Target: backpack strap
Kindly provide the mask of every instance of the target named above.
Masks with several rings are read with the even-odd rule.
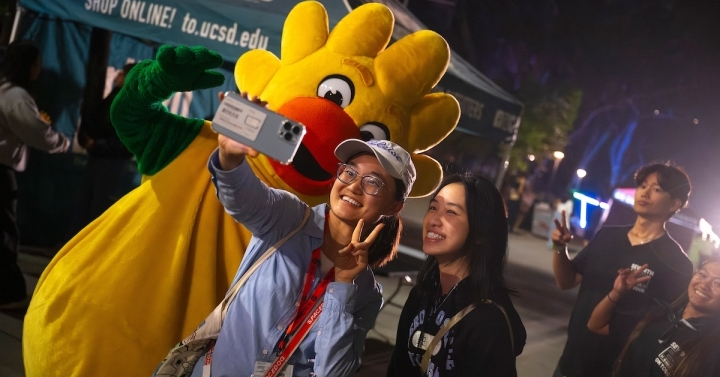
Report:
[[[445,334],[466,315],[475,309],[475,305],[471,304],[452,317],[451,319],[442,325],[438,332],[433,338],[429,344],[423,355],[421,362],[421,368],[423,375],[426,373],[428,367],[429,361],[434,349]]]
[[[435,348],[446,333],[464,317],[471,312],[475,308],[475,304],[471,304],[455,315],[450,320],[443,324],[436,335],[432,339],[424,353],[421,362],[421,368],[423,375],[427,372],[429,361]],[[482,303],[495,305],[504,315],[509,331],[513,358],[515,358],[514,338],[511,323],[508,315],[505,309],[500,305],[490,300],[486,300]]]

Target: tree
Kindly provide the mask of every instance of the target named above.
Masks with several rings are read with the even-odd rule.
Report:
[[[527,163],[529,155],[539,158],[549,158],[553,151],[563,150],[568,141],[568,132],[572,130],[582,98],[582,92],[576,89],[561,93],[541,94],[538,99],[532,100],[525,99],[525,107],[516,142],[511,152],[509,167],[512,170],[524,171],[528,169]]]
[[[532,4],[520,1],[499,1],[482,2],[463,0],[437,2],[430,0],[410,0],[409,7],[424,23],[444,36],[452,48],[494,81],[519,98],[525,105],[517,138],[510,154],[509,167],[510,171],[523,171],[527,169],[528,155],[533,155],[540,159],[551,155],[553,151],[563,149],[567,142],[567,134],[572,129],[582,98],[582,91],[570,81],[565,73],[570,66],[566,52],[561,49],[547,49],[548,43],[556,33],[554,23],[558,16],[556,7],[550,2],[539,2]]]

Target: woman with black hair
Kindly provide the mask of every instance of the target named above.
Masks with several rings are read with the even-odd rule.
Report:
[[[661,303],[660,308],[650,311],[645,318],[636,326],[616,363],[613,376],[620,377],[628,376],[637,377],[679,377],[716,376],[720,374],[720,260],[716,257],[705,262],[693,276],[685,293],[670,305]],[[588,322],[588,329],[599,334],[607,334],[611,317],[617,302],[633,287],[650,279],[650,276],[642,276],[647,264],[634,271],[627,269],[620,270],[614,284],[612,291],[597,305]]]
[[[17,264],[17,259],[19,236],[16,221],[16,206],[18,191],[15,172],[24,170],[27,164],[28,146],[50,153],[62,153],[68,150],[70,142],[64,135],[52,129],[46,117],[42,116],[29,92],[30,83],[39,77],[41,70],[41,58],[39,49],[29,41],[22,40],[12,43],[7,47],[0,75],[0,227],[2,242],[0,242],[0,309],[10,309],[21,308],[29,303],[24,278]]]
[[[490,181],[482,177],[464,176],[455,174],[445,178],[433,196],[423,222],[423,250],[427,258],[418,275],[417,283],[408,296],[399,321],[396,343],[386,376],[463,376],[516,376],[515,357],[521,353],[526,339],[525,329],[508,295],[512,292],[503,279],[503,268],[506,262],[508,235],[506,207],[500,193]]]

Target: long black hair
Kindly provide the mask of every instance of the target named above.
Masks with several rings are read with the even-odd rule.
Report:
[[[491,181],[483,177],[468,175],[453,174],[444,178],[440,185],[433,194],[432,198],[436,197],[441,189],[450,184],[458,183],[464,185],[469,229],[468,236],[461,250],[461,256],[467,260],[469,273],[468,278],[470,282],[474,296],[472,300],[474,304],[479,304],[486,300],[493,300],[515,292],[506,285],[503,275],[503,270],[507,260],[508,236],[506,205],[500,193]],[[436,258],[429,255],[418,273],[417,284],[424,289],[430,289],[439,267]]]
[[[31,70],[40,57],[40,50],[32,41],[26,40],[19,40],[10,44],[6,49],[1,71],[2,81],[8,81],[15,85],[24,88],[28,91],[31,83],[30,76]]]
[[[395,214],[390,216],[382,216],[380,220],[373,225],[373,228],[381,223],[385,226],[380,232],[376,240],[370,247],[368,251],[368,263],[371,267],[376,268],[383,266],[396,257],[397,253],[397,248],[399,244],[403,225],[399,214]],[[400,179],[394,178],[396,188],[395,193],[395,200],[404,201],[404,194],[406,189],[404,184]]]
[[[669,375],[673,377],[684,377],[705,376],[704,369],[708,367],[710,363],[714,364],[716,360],[715,356],[717,352],[716,348],[720,341],[720,316],[713,322],[715,326],[702,332],[702,334],[699,338],[682,345],[685,356],[680,359]],[[641,322],[640,321],[631,334],[615,364],[613,376],[616,376],[620,371],[625,360],[624,359],[629,349],[648,325],[659,320],[667,315],[668,311],[677,311],[686,306],[689,301],[687,290],[666,309],[657,308],[649,312]],[[702,264],[715,263],[720,264],[720,257],[715,256],[707,260]],[[716,313],[717,317],[720,313]]]

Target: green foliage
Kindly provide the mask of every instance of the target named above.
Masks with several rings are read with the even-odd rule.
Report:
[[[555,151],[562,151],[568,141],[568,133],[572,130],[582,99],[582,92],[576,88],[552,93],[548,95],[543,95],[537,91],[533,93],[526,93],[530,98],[524,98],[521,92],[520,99],[525,102],[525,107],[515,144],[511,151],[509,170],[525,171],[527,167],[527,161],[528,155],[535,155],[537,159],[548,157]]]

